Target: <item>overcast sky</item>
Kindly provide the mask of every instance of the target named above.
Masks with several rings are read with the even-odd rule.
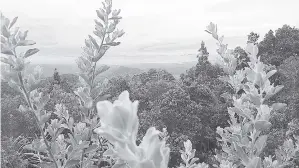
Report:
[[[263,37],[265,33],[271,29],[274,30],[280,27],[284,24],[299,27],[299,0],[113,0],[113,8],[122,10],[121,15],[123,18],[118,26],[127,33],[121,38],[122,45],[111,48],[109,52],[104,57],[101,63],[112,64],[122,64],[144,62],[179,62],[192,61],[196,60],[196,52],[200,46],[201,40],[206,40],[208,51],[213,54],[216,47],[215,43],[209,35],[204,31],[206,26],[211,22],[217,23],[220,34],[224,34],[230,47],[234,47],[238,45],[244,46],[246,42],[246,35],[253,31],[257,32]],[[82,51],[81,48],[84,44],[84,40],[94,29],[94,20],[96,16],[95,10],[101,7],[102,0],[1,0],[1,10],[6,17],[12,18],[19,15],[18,25],[24,30],[29,30],[28,38],[37,41],[37,46],[41,50],[38,55],[32,57],[32,62],[43,63],[73,63],[76,57],[80,56]]]

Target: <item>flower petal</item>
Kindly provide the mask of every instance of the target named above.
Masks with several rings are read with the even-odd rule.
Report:
[[[117,106],[115,107],[114,107],[112,112],[111,115],[114,116],[110,118],[111,125],[115,128],[118,129],[124,133],[127,132],[128,125],[130,124],[130,111],[121,106]]]
[[[129,96],[129,92],[126,90],[124,91],[119,95],[118,100],[124,102],[130,101]]]
[[[116,140],[121,142],[125,142],[125,138],[122,133],[117,130],[112,128],[108,126],[101,126],[101,127],[94,129],[94,132],[100,135],[105,137],[106,136],[110,136],[105,138],[109,139],[108,138],[112,140],[110,141],[114,141]]]
[[[148,160],[144,160],[146,161],[143,161],[136,165],[135,168],[159,168],[155,166],[153,162],[154,161]]]
[[[159,140],[159,135],[161,132],[155,129],[157,128],[154,127],[150,127],[147,131],[145,135],[142,140],[142,141],[139,146],[140,147],[146,150],[146,152],[149,147],[151,142],[153,142],[157,137]]]
[[[112,111],[113,107],[112,103],[108,101],[104,100],[106,101],[101,101],[97,103],[97,109],[98,115],[101,119],[102,121],[102,119],[105,120],[104,118]]]

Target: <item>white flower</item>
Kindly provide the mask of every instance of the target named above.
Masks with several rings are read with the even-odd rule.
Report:
[[[169,157],[170,149],[166,147],[165,140],[160,140],[159,136],[161,132],[152,127],[147,130],[146,134],[143,139],[139,146],[136,145],[136,140],[139,123],[138,117],[137,115],[138,101],[130,101],[128,92],[124,90],[120,95],[117,100],[113,103],[106,101],[99,102],[97,105],[98,114],[100,118],[101,122],[101,126],[93,131],[103,136],[109,140],[114,146],[114,148],[107,151],[105,155],[115,156],[127,162],[131,168],[167,168]]]
[[[140,157],[141,162],[152,161],[155,166],[155,168],[167,168],[168,164],[170,150],[167,146],[166,148],[166,144],[164,140],[161,141],[159,137],[159,135],[161,132],[157,130],[153,127],[152,127],[147,130],[146,134],[143,138],[142,142],[141,143],[138,147],[139,151],[142,151],[143,157]]]
[[[136,139],[139,123],[137,115],[138,105],[138,101],[131,102],[128,91],[124,91],[119,95],[118,100],[114,101],[113,105],[111,102],[107,101],[102,101],[97,103],[97,107],[98,115],[100,118],[101,123],[101,127],[96,129],[95,130],[96,133],[101,134],[105,134],[110,141],[112,141],[124,139],[133,140],[135,141]]]

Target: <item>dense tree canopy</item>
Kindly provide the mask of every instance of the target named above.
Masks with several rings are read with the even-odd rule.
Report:
[[[284,26],[280,28],[275,31],[275,33],[271,30],[266,34],[264,38],[259,44],[259,53],[261,56],[262,61],[268,64],[279,66],[283,61],[291,56],[299,57],[299,29],[288,25],[282,25]]]
[[[209,62],[209,52],[203,41],[202,42],[199,51],[197,63],[184,73],[180,75],[180,79],[176,80],[172,74],[163,69],[152,69],[138,74],[123,76],[111,75],[104,93],[110,95],[108,101],[113,101],[125,90],[129,91],[131,100],[139,100],[138,116],[140,120],[138,142],[149,127],[154,126],[161,130],[166,127],[170,137],[168,140],[172,148],[170,166],[176,166],[179,162],[179,152],[183,145],[183,141],[190,139],[193,143],[194,147],[197,151],[196,155],[201,161],[210,162],[208,159],[218,147],[216,138],[217,136],[215,131],[218,126],[223,127],[227,126],[229,117],[226,109],[232,105],[227,96],[232,93],[231,87],[226,83],[218,78],[224,75],[224,71],[220,67]],[[276,85],[284,85],[284,87],[278,95],[271,98],[267,103],[276,102],[287,103],[287,108],[275,111],[271,119],[272,127],[268,130],[269,134],[265,155],[274,155],[276,148],[283,143],[286,137],[293,134],[298,135],[299,113],[299,29],[285,25],[274,32],[271,29],[259,43],[260,34],[252,32],[248,35],[248,42],[253,43],[257,43],[259,47],[259,54],[265,63],[275,65],[278,71],[269,80]],[[80,120],[83,112],[78,97],[74,92],[80,85],[78,76],[71,74],[60,75],[58,70],[55,70],[53,76],[42,81],[38,86],[38,90],[51,96],[44,109],[50,112],[54,112],[56,104],[64,104],[70,113],[76,120]],[[37,132],[30,115],[25,113],[20,113],[18,107],[25,102],[19,93],[10,88],[7,82],[1,82],[1,112],[2,135],[9,137],[16,137],[22,134],[29,137],[34,137]],[[238,58],[237,71],[248,67],[249,58],[244,48],[239,46],[234,49],[233,54]]]

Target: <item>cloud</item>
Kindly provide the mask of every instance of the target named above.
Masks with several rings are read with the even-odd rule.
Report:
[[[217,23],[219,29],[219,33],[224,35],[230,46],[243,45],[246,41],[246,35],[253,30],[262,36],[270,29],[274,30],[286,23],[292,25],[299,27],[299,20],[296,18],[299,14],[297,8],[299,0],[286,0],[282,1],[264,0],[254,0],[250,1],[246,0],[175,0],[113,0],[114,7],[122,9],[121,15],[123,18],[119,25],[119,29],[124,29],[125,35],[120,39],[121,45],[113,48],[109,52],[109,60],[113,62],[130,61],[157,61],[154,59],[159,59],[162,61],[180,61],[185,60],[184,55],[188,55],[196,53],[202,40],[206,41],[208,48],[211,52],[215,51],[215,43],[208,34],[204,32],[206,25],[211,21]],[[68,61],[59,58],[66,57],[77,57],[82,53],[81,48],[84,44],[84,40],[94,29],[94,20],[96,16],[95,10],[101,7],[101,0],[90,0],[86,1],[82,0],[30,0],[26,1],[14,0],[2,0],[1,6],[5,15],[11,18],[15,16],[19,16],[18,26],[25,30],[29,29],[29,38],[37,42],[37,47],[41,49],[39,56],[42,56],[46,61],[51,54],[51,60],[64,61]],[[123,60],[121,57],[129,58]],[[187,58],[192,60],[191,56]]]

